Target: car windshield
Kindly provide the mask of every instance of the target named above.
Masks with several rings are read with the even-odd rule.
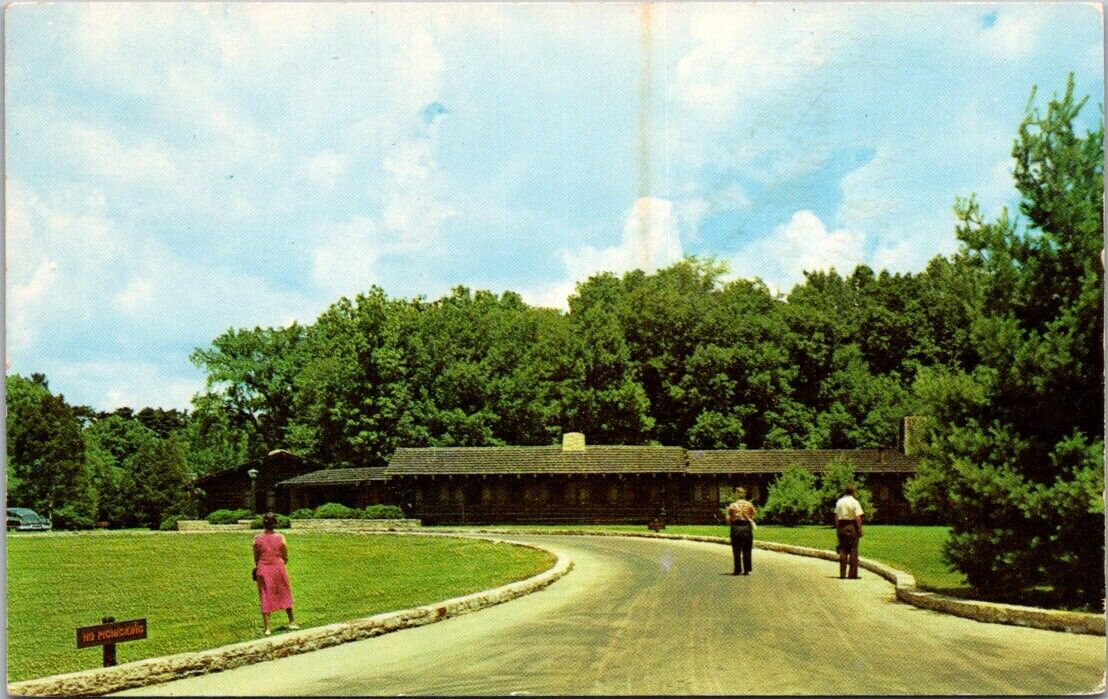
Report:
[[[8,508],[7,511],[9,515],[17,516],[23,518],[38,518],[37,514],[31,510],[24,508]]]

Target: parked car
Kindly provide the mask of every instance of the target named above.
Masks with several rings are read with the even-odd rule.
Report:
[[[10,532],[12,530],[25,531],[47,531],[51,530],[52,526],[50,521],[29,509],[23,508],[7,508],[7,528]]]

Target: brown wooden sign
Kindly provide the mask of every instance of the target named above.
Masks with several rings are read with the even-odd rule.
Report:
[[[76,628],[77,647],[82,648],[99,645],[105,645],[147,638],[147,627],[146,618],[126,621],[106,623],[94,626]]]

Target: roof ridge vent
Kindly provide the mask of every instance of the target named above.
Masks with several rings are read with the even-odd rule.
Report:
[[[585,434],[578,432],[569,432],[563,434],[562,447],[562,452],[584,452],[586,449]]]

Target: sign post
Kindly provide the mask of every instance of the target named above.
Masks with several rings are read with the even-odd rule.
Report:
[[[101,625],[76,628],[77,648],[83,648],[98,645],[103,645],[103,667],[116,666],[116,651],[115,644],[119,642],[143,639],[147,638],[147,624],[145,618],[119,622],[115,622],[114,617],[110,616],[104,616]]]

